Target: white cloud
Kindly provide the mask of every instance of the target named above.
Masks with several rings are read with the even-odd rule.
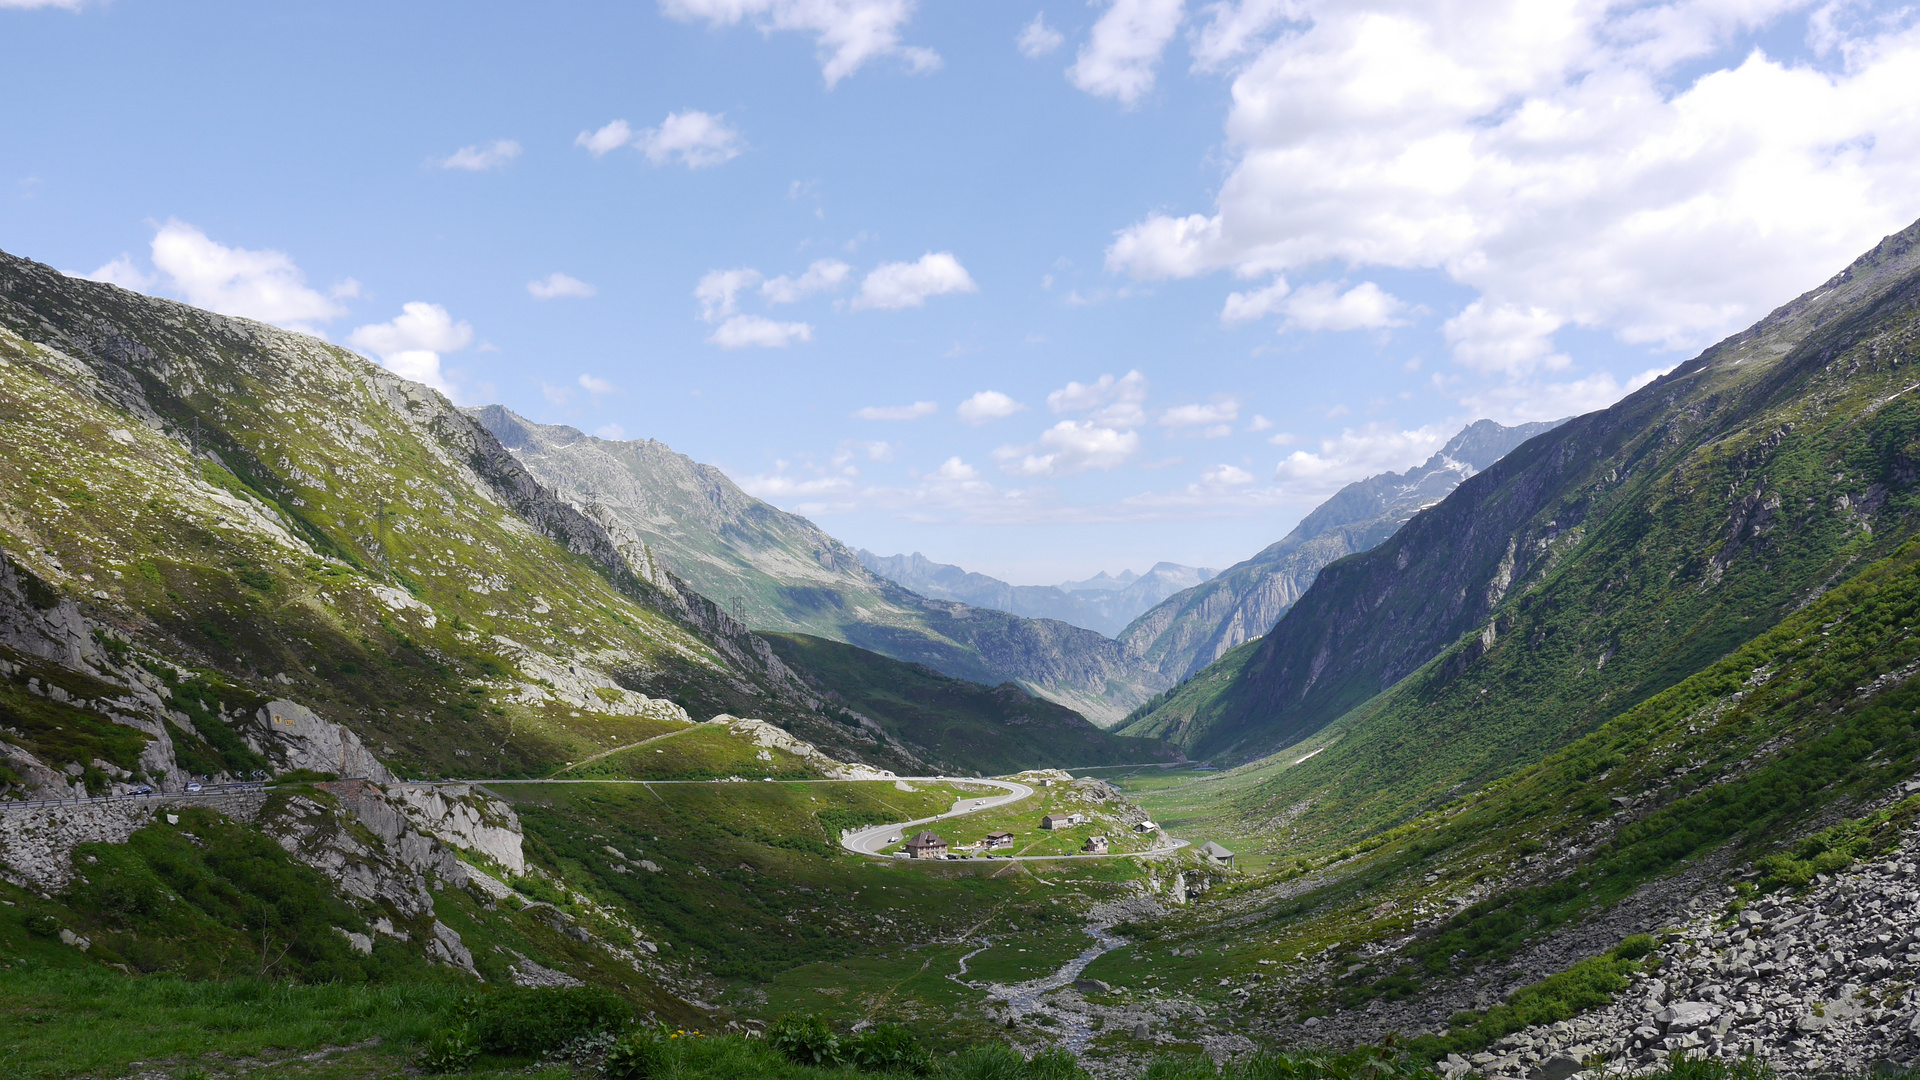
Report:
[[[84,277],[91,280],[117,285],[138,292],[145,292],[156,284],[155,278],[134,264],[129,254],[123,253]]]
[[[977,426],[1027,410],[1027,406],[998,391],[987,390],[979,392],[962,402],[955,411],[962,421]]]
[[[578,377],[577,384],[595,397],[625,392],[618,386],[603,378],[583,373]]]
[[[721,324],[706,340],[710,343],[729,349],[748,347],[783,348],[795,341],[804,342],[811,340],[813,329],[811,325],[803,322],[780,322],[756,315],[734,315]]]
[[[693,294],[702,306],[701,320],[712,323],[737,313],[737,296],[742,291],[753,287],[761,281],[762,275],[751,267],[709,272],[701,278]]]
[[[565,297],[575,297],[586,298],[596,295],[597,290],[591,285],[556,270],[545,279],[527,282],[527,291],[536,298],[544,300]]]
[[[1110,97],[1130,106],[1153,87],[1156,67],[1165,48],[1176,33],[1184,16],[1184,0],[1112,0],[1078,53],[1075,64],[1067,71],[1073,85],[1093,95]]]
[[[334,299],[307,286],[303,274],[288,255],[279,251],[230,248],[213,241],[194,226],[170,218],[157,232],[151,244],[152,262],[167,277],[170,288],[191,304],[224,314],[252,318],[295,330],[317,334],[313,326],[344,315],[347,310]],[[358,292],[357,283],[348,282],[336,288],[335,295],[352,295]]]
[[[851,272],[850,265],[835,259],[827,258],[814,261],[798,278],[784,275],[766,281],[760,288],[762,296],[770,303],[793,303],[812,293],[835,290],[844,284]]]
[[[1721,64],[1713,54],[1807,9],[1805,0],[1542,6],[1529,0],[1366,2],[1248,0],[1215,6],[1193,49],[1197,63],[1233,69],[1232,104],[1226,124],[1233,166],[1209,214],[1149,214],[1118,235],[1108,252],[1108,268],[1144,279],[1189,276],[1227,268],[1250,277],[1326,264],[1437,270],[1478,292],[1487,311],[1537,312],[1561,325],[1607,330],[1626,343],[1691,349],[1750,322],[1920,215],[1920,36],[1910,15],[1848,14],[1836,30],[1832,4],[1810,23],[1827,61],[1784,63],[1758,49]],[[1505,371],[1497,351],[1463,362]]]
[[[1246,430],[1251,433],[1270,429],[1275,426],[1274,422],[1263,416],[1256,414],[1252,419]]]
[[[1091,420],[1099,424],[1110,427],[1134,427],[1146,422],[1146,416],[1142,405],[1147,395],[1147,379],[1137,369],[1118,379],[1106,373],[1089,385],[1072,380],[1064,387],[1049,394],[1046,400],[1050,411],[1057,413],[1094,410]]]
[[[590,132],[582,132],[576,137],[575,145],[585,148],[596,158],[628,144],[634,138],[634,132],[625,119],[615,119],[596,131]]]
[[[33,9],[53,7],[74,11],[80,10],[85,0],[0,0],[0,9],[6,8],[17,9]]]
[[[939,408],[935,402],[927,401],[920,401],[906,406],[868,406],[855,411],[851,416],[858,419],[898,421],[916,419],[937,413]]]
[[[1232,423],[1238,419],[1238,401],[1227,400],[1206,404],[1193,404],[1173,407],[1163,411],[1157,423],[1178,432],[1186,429],[1197,428],[1203,429],[1198,433],[1205,438],[1219,438],[1232,434]]]
[[[690,169],[709,167],[723,163],[739,155],[744,147],[744,141],[737,131],[724,125],[724,115],[688,110],[669,114],[658,128],[650,128],[633,137],[633,145],[645,153],[651,163],[657,166],[676,158]]]
[[[863,280],[860,293],[851,303],[854,309],[897,309],[922,306],[927,298],[938,295],[977,292],[977,287],[966,270],[950,252],[930,253],[913,262],[884,263],[873,270]]]
[[[1028,58],[1037,58],[1052,52],[1065,42],[1064,36],[1046,23],[1043,12],[1039,12],[1022,30],[1015,41],[1020,52]]]
[[[1561,318],[1539,307],[1521,308],[1514,305],[1494,306],[1479,298],[1445,323],[1442,331],[1450,345],[1455,361],[1481,374],[1527,375],[1539,369],[1556,370],[1570,366],[1570,358],[1553,352],[1552,334],[1564,324]]]
[[[938,69],[942,61],[931,49],[901,45],[900,32],[916,5],[910,0],[660,0],[664,14],[683,21],[702,20],[713,26],[732,26],[750,18],[763,32],[786,30],[814,34],[826,84],[830,88],[871,60],[880,57],[898,57],[915,73]]]
[[[1308,491],[1328,491],[1353,481],[1388,471],[1401,471],[1421,462],[1443,446],[1455,429],[1447,424],[1436,424],[1412,430],[1401,430],[1385,424],[1371,424],[1359,429],[1346,429],[1337,437],[1321,439],[1319,453],[1298,450],[1277,464],[1275,479]]]
[[[1229,293],[1220,316],[1222,322],[1230,324],[1261,318],[1280,309],[1280,305],[1290,292],[1290,286],[1284,277],[1279,277],[1262,289],[1244,293],[1238,292]]]
[[[1200,484],[1210,487],[1231,487],[1254,483],[1255,479],[1251,473],[1229,464],[1220,464],[1209,467],[1202,472]]]
[[[503,168],[522,153],[522,147],[514,140],[500,139],[489,143],[462,147],[451,155],[437,162],[440,168],[473,171],[487,171]]]
[[[1312,331],[1343,331],[1359,329],[1375,329],[1403,325],[1405,320],[1401,317],[1409,308],[1406,303],[1380,289],[1373,282],[1366,282],[1340,293],[1336,282],[1322,282],[1300,288],[1278,305],[1287,317],[1282,330],[1297,329]]]
[[[543,381],[541,387],[543,396],[548,403],[557,407],[567,405],[572,399],[572,388],[548,384]]]
[[[1020,447],[1002,446],[992,453],[1006,474],[1018,476],[1064,476],[1092,469],[1110,470],[1120,465],[1139,448],[1138,432],[1105,426],[1093,421],[1064,420],[1046,430],[1035,444]]]
[[[1602,372],[1562,382],[1512,381],[1462,396],[1459,404],[1476,416],[1481,416],[1508,424],[1555,419],[1582,414],[1607,407],[1662,375],[1671,368],[1654,368],[1642,372],[1622,383],[1610,373]]]
[[[349,335],[348,342],[355,348],[374,354],[384,366],[405,378],[426,384],[452,397],[456,393],[441,369],[441,354],[460,350],[472,342],[472,327],[464,321],[455,322],[445,308],[439,305],[416,301],[403,304],[401,314],[388,322],[361,326]]]
[[[609,423],[596,429],[594,433],[597,437],[611,441],[622,441],[627,438],[627,434],[623,426],[617,423]]]

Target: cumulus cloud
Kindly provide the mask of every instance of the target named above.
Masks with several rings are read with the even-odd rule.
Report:
[[[976,426],[1007,417],[1028,410],[1027,406],[998,391],[987,390],[979,392],[962,402],[955,411],[962,421]]]
[[[930,253],[913,262],[884,263],[867,274],[851,306],[856,309],[897,309],[922,306],[928,297],[947,294],[977,292],[977,287],[966,270],[950,252]]]
[[[1240,468],[1227,464],[1221,464],[1207,467],[1202,473],[1199,483],[1211,487],[1232,487],[1254,483],[1256,478],[1250,473]]]
[[[1038,12],[1030,23],[1026,24],[1016,39],[1016,43],[1021,53],[1029,58],[1037,58],[1052,52],[1064,43],[1065,37],[1046,23],[1043,12]]]
[[[1457,427],[1446,424],[1435,424],[1407,431],[1384,424],[1371,424],[1361,428],[1344,430],[1339,436],[1323,439],[1318,452],[1296,451],[1277,464],[1275,480],[1313,490],[1330,490],[1353,481],[1388,471],[1401,471],[1421,462],[1442,447]]]
[[[488,143],[463,147],[437,162],[440,168],[473,171],[488,171],[503,168],[522,153],[522,147],[515,140],[501,139]]]
[[[1177,406],[1164,410],[1158,420],[1159,425],[1171,429],[1176,433],[1199,429],[1198,434],[1205,438],[1219,438],[1232,434],[1232,426],[1238,416],[1239,403],[1230,399],[1212,403]]]
[[[1109,269],[1147,280],[1229,269],[1253,277],[1327,264],[1437,270],[1479,293],[1480,319],[1603,329],[1630,344],[1692,349],[1751,321],[1920,214],[1920,128],[1912,122],[1920,49],[1913,21],[1825,7],[1811,23],[1823,63],[1784,63],[1758,49],[1721,64],[1715,54],[1808,5],[1775,0],[1747,4],[1587,5],[1546,9],[1525,0],[1494,0],[1481,4],[1248,0],[1213,5],[1193,44],[1196,63],[1234,72],[1226,129],[1234,166],[1208,213],[1149,214],[1119,234],[1106,254]],[[1473,370],[1508,372],[1554,354],[1523,332],[1506,345],[1463,332],[1455,355]]]
[[[597,437],[611,441],[621,441],[626,439],[627,434],[623,426],[617,423],[609,423],[596,429],[594,433]]]
[[[730,270],[709,272],[700,279],[693,294],[702,306],[701,320],[712,323],[731,316],[738,311],[737,300],[738,294],[759,284],[763,275],[751,268],[738,268]]]
[[[634,136],[633,130],[625,119],[616,119],[593,132],[582,132],[576,137],[575,145],[585,148],[596,158],[630,143]]]
[[[1335,331],[1382,328],[1403,325],[1409,305],[1380,289],[1373,282],[1365,282],[1341,293],[1337,283],[1321,282],[1298,289],[1277,306],[1287,316],[1282,330]]]
[[[1066,386],[1049,393],[1046,400],[1050,411],[1056,413],[1093,411],[1092,420],[1107,427],[1134,427],[1146,421],[1143,404],[1147,396],[1147,379],[1139,370],[1133,370],[1118,379],[1105,373],[1092,383],[1069,382]]]
[[[91,280],[117,285],[138,292],[145,292],[156,284],[155,278],[136,265],[129,254],[124,253],[88,274],[79,275]]]
[[[1279,277],[1266,287],[1248,292],[1233,292],[1228,295],[1220,316],[1222,322],[1229,324],[1257,319],[1278,311],[1281,303],[1290,293],[1290,286],[1284,277]]]
[[[845,283],[851,272],[850,265],[835,259],[827,258],[814,261],[798,278],[784,275],[765,281],[760,287],[761,295],[770,303],[793,303],[813,293],[835,290]]]
[[[1564,324],[1561,318],[1539,307],[1522,308],[1515,305],[1492,305],[1477,299],[1443,325],[1443,332],[1456,362],[1482,374],[1528,375],[1539,369],[1555,370],[1567,367],[1571,359],[1553,351],[1552,334]]]
[[[603,378],[583,373],[578,378],[577,382],[580,387],[596,398],[607,395],[625,392],[618,386]]]
[[[1005,473],[1016,476],[1065,476],[1092,469],[1109,470],[1123,464],[1139,447],[1139,433],[1102,425],[1094,421],[1065,420],[1046,430],[1036,443],[1025,446],[1003,446],[994,451],[993,456]]]
[[[901,30],[914,11],[914,0],[661,0],[663,13],[681,21],[703,21],[716,27],[736,25],[749,20],[763,32],[796,31],[814,35],[825,81],[829,89],[874,58],[896,57],[915,72],[936,70],[942,62],[932,49],[902,45]]]
[[[335,287],[330,296],[308,287],[303,274],[288,255],[280,251],[231,248],[209,239],[199,228],[171,218],[159,228],[150,245],[153,264],[165,276],[170,289],[195,306],[225,314],[256,319],[298,331],[319,333],[315,326],[347,313],[336,298],[358,294],[358,285],[349,280]]]
[[[1510,424],[1578,415],[1607,407],[1666,373],[1671,367],[1657,367],[1642,372],[1622,382],[1610,373],[1602,372],[1563,381],[1526,380],[1506,382],[1460,396],[1460,404],[1474,414]]]
[[[727,318],[706,340],[710,343],[729,349],[752,347],[783,348],[794,342],[811,341],[813,327],[805,322],[780,322],[760,316],[742,314]]]
[[[892,421],[911,420],[938,413],[938,405],[933,401],[919,401],[909,405],[899,406],[874,406],[864,407],[851,414],[853,418],[868,420],[885,420]]]
[[[1081,48],[1067,76],[1076,87],[1093,95],[1110,97],[1130,107],[1154,86],[1156,67],[1165,48],[1176,33],[1184,17],[1184,0],[1114,0],[1096,23],[1087,41]]]
[[[557,271],[542,279],[528,282],[526,288],[531,295],[542,300],[566,297],[585,298],[595,296],[597,291],[592,285]]]
[[[361,326],[349,335],[348,341],[354,348],[371,353],[386,367],[405,378],[428,385],[452,397],[456,392],[441,370],[442,354],[465,348],[473,340],[473,330],[467,322],[455,322],[442,305],[416,301],[402,304],[402,314],[384,323]]]
[[[690,169],[710,167],[737,157],[744,148],[744,141],[736,130],[725,125],[723,114],[709,114],[695,109],[669,114],[659,127],[648,129],[631,138],[634,146],[644,153],[652,164],[659,166],[676,159]]]

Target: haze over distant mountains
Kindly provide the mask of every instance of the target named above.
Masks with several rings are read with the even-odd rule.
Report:
[[[861,548],[857,554],[862,564],[873,572],[925,596],[953,600],[1033,618],[1056,619],[1116,637],[1130,622],[1169,596],[1212,579],[1219,571],[1159,561],[1144,575],[1128,570],[1113,576],[1104,571],[1086,580],[1049,586],[1019,586],[953,565],[933,562],[921,554],[883,556]]]
[[[1262,636],[1314,582],[1322,568],[1338,559],[1369,549],[1388,539],[1417,512],[1442,500],[1466,479],[1487,468],[1524,442],[1566,421],[1539,422],[1510,427],[1482,419],[1466,427],[1423,464],[1401,473],[1389,472],[1349,484],[1319,506],[1282,539],[1247,560],[1169,598],[1141,616],[1118,637],[1166,680],[1177,681],[1191,676],[1243,642]]]
[[[497,405],[467,410],[545,485],[607,531],[634,560],[659,563],[755,630],[811,634],[859,646],[892,658],[926,665],[946,675],[994,686],[1011,681],[1107,727],[1168,685],[1108,636],[1060,620],[1023,618],[1006,612],[922,595],[867,570],[853,551],[806,519],[745,494],[720,470],[694,461],[653,440],[607,441],[566,426],[537,424]]]

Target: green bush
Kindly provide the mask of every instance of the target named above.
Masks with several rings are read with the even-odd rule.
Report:
[[[765,1037],[768,1045],[797,1064],[819,1068],[831,1067],[842,1062],[842,1049],[840,1041],[832,1032],[825,1020],[813,1015],[789,1015],[778,1020],[768,1030]]]
[[[468,1011],[481,1047],[490,1053],[539,1056],[579,1037],[606,1032],[621,1032],[632,1022],[632,1010],[625,1001],[610,991],[591,987],[499,991],[477,996],[471,1002]]]
[[[643,1080],[664,1075],[669,1058],[663,1037],[657,1032],[636,1030],[625,1035],[610,1049],[603,1063],[603,1068],[608,1080]]]
[[[881,1024],[862,1033],[846,1045],[844,1055],[854,1066],[864,1072],[924,1075],[931,1070],[931,1056],[911,1032],[898,1024]]]
[[[443,1074],[463,1071],[471,1066],[481,1052],[479,1042],[472,1028],[466,1025],[459,1025],[435,1033],[418,1056],[416,1062],[422,1071],[431,1074]]]

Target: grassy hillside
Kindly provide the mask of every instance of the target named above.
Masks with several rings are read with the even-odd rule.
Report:
[[[1178,755],[1156,739],[1116,737],[1101,730],[1070,709],[1031,695],[1013,683],[990,687],[948,677],[924,666],[896,661],[838,642],[798,634],[765,634],[782,661],[811,680],[823,697],[878,724],[891,740],[905,744],[915,756],[946,769],[996,775],[1032,768],[1101,765],[1170,760]]]
[[[1793,887],[1881,850],[1920,814],[1920,800],[1909,799],[1853,825],[1843,823],[1883,805],[1920,766],[1920,691],[1910,679],[1920,657],[1920,542],[1910,543],[1737,650],[1527,768],[1394,827],[1348,803],[1356,828],[1318,817],[1303,831],[1266,781],[1289,766],[1272,761],[1194,783],[1149,778],[1138,797],[1156,817],[1207,816],[1223,833],[1268,837],[1272,876],[1230,888],[1216,903],[1176,920],[1148,942],[1102,960],[1090,974],[1159,970],[1157,956],[1178,967],[1178,950],[1202,942],[1221,950],[1211,972],[1236,981],[1280,963],[1291,978],[1256,995],[1253,1006],[1287,1031],[1298,1018],[1443,994],[1449,987],[1472,986],[1484,965],[1505,963],[1548,935],[1582,924],[1655,879],[1692,867],[1721,868],[1695,886],[1724,901],[1718,882],[1743,880],[1762,890]],[[1616,923],[1616,935],[1642,931],[1660,926]],[[1799,838],[1840,821],[1812,842]]]
[[[0,654],[90,700],[87,670],[123,687],[160,679],[201,726],[178,739],[202,765],[218,756],[208,737],[273,698],[292,698],[352,728],[383,761],[414,775],[524,774],[643,736],[663,723],[725,711],[789,723],[842,757],[915,765],[817,713],[813,696],[753,636],[668,577],[640,575],[600,528],[546,492],[489,435],[439,396],[325,342],[64,276],[27,261],[0,255],[0,442],[14,449],[0,461],[0,543],[13,575],[45,612],[73,602],[100,642],[68,647],[0,633]]]
[[[1275,788],[1276,800],[1339,792],[1320,808],[1336,818],[1365,801],[1371,820],[1403,813],[1534,759],[1717,659],[1902,542],[1913,531],[1920,413],[1901,393],[1911,381],[1920,259],[1911,230],[1889,240],[1830,282],[1603,412],[1579,418],[1525,445],[1412,521],[1378,549],[1334,563],[1246,661],[1230,686],[1196,711],[1185,733],[1190,752],[1255,756],[1303,738],[1345,714],[1343,740]]]

